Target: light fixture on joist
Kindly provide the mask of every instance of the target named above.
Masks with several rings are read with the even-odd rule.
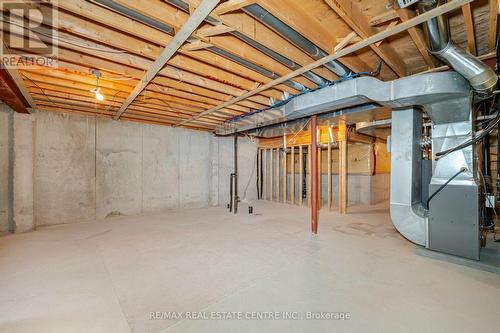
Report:
[[[101,76],[101,72],[97,70],[93,69],[91,73],[96,77],[96,87],[89,91],[95,94],[95,98],[99,101],[103,101],[104,100],[104,96],[101,92],[99,85],[99,80]]]

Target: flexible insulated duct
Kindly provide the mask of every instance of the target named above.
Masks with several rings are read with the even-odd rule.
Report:
[[[466,78],[469,82],[474,90],[480,95],[485,96],[491,95],[497,84],[498,78],[494,71],[480,60],[465,51],[457,45],[450,39],[449,24],[446,16],[442,15],[427,21],[424,25],[424,30],[427,36],[429,47],[429,51],[434,55],[451,66],[456,71]],[[445,2],[441,0],[422,0],[419,4],[419,13],[430,11]]]

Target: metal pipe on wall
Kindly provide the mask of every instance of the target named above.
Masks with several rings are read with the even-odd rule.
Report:
[[[234,137],[234,176],[233,187],[234,185],[233,208],[234,214],[237,214],[238,210],[239,197],[238,196],[238,134],[235,134]]]
[[[310,127],[311,135],[311,194],[310,192],[311,200],[311,223],[312,233],[317,234],[318,224],[318,160],[317,134],[317,116],[315,115],[311,117]]]

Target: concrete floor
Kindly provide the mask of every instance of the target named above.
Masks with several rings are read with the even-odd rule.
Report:
[[[254,208],[258,215],[248,216],[243,206],[241,215],[235,217],[219,207],[133,217],[116,217],[104,221],[42,228],[32,233],[4,236],[0,240],[0,332],[237,332],[325,332],[329,331],[444,332],[496,331],[500,322],[500,275],[416,255],[415,246],[403,239],[393,230],[385,205],[351,207],[348,216],[322,212],[318,236],[309,234],[309,210],[302,208],[262,202]],[[289,311],[303,315],[306,311],[350,312],[350,320],[268,320],[264,321],[212,320],[150,320],[150,312],[166,312],[170,311],[243,311]]]

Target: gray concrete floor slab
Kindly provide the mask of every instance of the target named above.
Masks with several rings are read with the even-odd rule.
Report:
[[[415,246],[404,239],[392,228],[386,205],[350,207],[349,215],[341,216],[335,212],[320,212],[319,235],[310,235],[309,209],[260,201],[254,208],[256,214],[248,215],[245,205],[240,208],[241,214],[236,217],[220,207],[177,211],[161,214],[111,218],[97,222],[45,227],[33,233],[4,236],[0,240],[0,332],[297,332],[364,331],[399,332],[445,332],[496,331],[500,321],[500,275],[417,255]],[[229,312],[254,313],[286,312],[303,317],[308,312],[348,312],[350,320],[227,320],[151,319],[151,312],[171,312],[177,311],[219,315]]]

